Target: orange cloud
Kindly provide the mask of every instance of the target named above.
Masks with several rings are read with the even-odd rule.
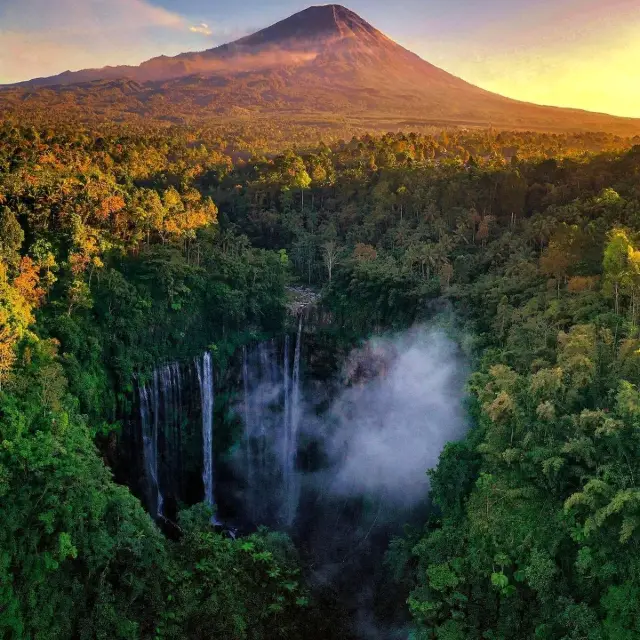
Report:
[[[136,64],[158,53],[157,40],[152,37],[159,32],[188,33],[188,24],[182,16],[141,0],[19,0],[9,0],[0,10],[0,83],[16,82],[30,78],[56,74],[68,69],[100,67],[106,64]],[[179,53],[181,48],[169,53]]]
[[[197,33],[208,36],[212,35],[212,31],[210,30],[208,25],[205,23],[201,23],[201,24],[193,26],[190,27],[190,31],[194,33]]]

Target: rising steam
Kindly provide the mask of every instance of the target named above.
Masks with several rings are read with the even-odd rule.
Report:
[[[462,406],[464,369],[455,345],[443,333],[420,328],[395,337],[374,339],[350,355],[345,372],[351,386],[343,392],[330,411],[331,433],[326,446],[334,463],[334,480],[330,486],[332,492],[345,495],[374,494],[394,503],[408,506],[425,498],[428,490],[427,470],[434,467],[445,444],[462,436],[466,428]]]
[[[364,497],[402,509],[425,501],[428,495],[427,470],[434,467],[445,444],[462,436],[466,428],[462,405],[465,369],[455,344],[441,332],[419,328],[391,337],[373,339],[351,353],[345,364],[339,390],[328,411],[318,412],[319,399],[303,393],[300,380],[300,344],[304,339],[300,326],[294,343],[287,338],[282,352],[274,342],[259,344],[253,353],[245,352],[243,371],[245,394],[242,411],[245,433],[244,452],[238,455],[238,466],[244,467],[246,480],[245,506],[252,514],[252,521],[290,526],[296,521],[296,512],[301,493],[321,495],[324,500]]]
[[[393,640],[407,637],[404,617],[378,618],[375,602],[383,591],[385,599],[398,598],[398,612],[408,595],[384,582],[380,569],[391,536],[401,534],[404,523],[422,522],[428,506],[428,470],[435,467],[445,443],[462,437],[466,427],[463,405],[466,368],[458,348],[443,332],[419,327],[398,335],[372,339],[347,357],[340,378],[331,384],[304,384],[304,332],[300,323],[296,337],[287,336],[282,344],[272,340],[243,351],[244,402],[238,409],[245,426],[244,445],[237,452],[238,471],[244,476],[243,511],[249,523],[270,525],[288,530],[306,553],[306,564],[313,568],[308,581],[316,593],[340,594],[340,605],[349,614],[355,636],[369,640]]]

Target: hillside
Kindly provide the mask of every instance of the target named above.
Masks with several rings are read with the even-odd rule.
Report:
[[[332,125],[337,121],[375,128],[414,128],[424,125],[494,126],[503,128],[571,131],[600,130],[623,135],[640,134],[640,120],[574,110],[540,106],[508,99],[472,85],[436,67],[402,47],[349,10],[339,5],[314,6],[240,40],[201,52],[157,57],[138,65],[82,70],[33,80],[0,89],[1,111],[53,117],[63,109],[65,118],[120,120],[152,119],[157,121],[188,122],[243,116],[253,118],[285,118],[289,121]]]

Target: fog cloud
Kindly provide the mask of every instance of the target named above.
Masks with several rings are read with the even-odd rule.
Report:
[[[315,495],[328,503],[370,497],[384,514],[389,506],[395,512],[427,501],[429,487],[427,471],[435,466],[446,443],[461,438],[467,428],[463,406],[466,367],[456,345],[441,332],[423,328],[416,328],[400,335],[373,339],[351,353],[344,363],[341,379],[329,385],[307,384],[296,385],[296,371],[305,370],[304,355],[300,367],[294,358],[294,340],[288,338],[283,350],[275,342],[263,343],[247,352],[244,365],[245,401],[237,410],[246,426],[242,451],[238,451],[236,462],[248,481],[245,500],[253,519],[290,526],[295,522],[298,502]]]
[[[465,369],[455,346],[443,333],[420,328],[399,336],[372,340],[363,348],[351,354],[346,366],[346,375],[352,385],[343,392],[330,411],[331,433],[327,446],[335,465],[331,491],[340,494],[376,494],[397,504],[407,505],[424,499],[428,490],[426,471],[436,465],[440,453],[447,442],[461,437],[466,429],[462,404]]]
[[[399,611],[407,595],[391,585],[380,571],[390,535],[398,535],[406,522],[424,522],[429,493],[428,470],[435,467],[445,443],[462,438],[467,426],[464,409],[466,363],[455,343],[442,332],[421,326],[398,335],[372,339],[347,357],[339,378],[330,382],[305,379],[305,365],[310,362],[305,333],[257,345],[245,351],[243,363],[244,401],[236,409],[245,426],[244,446],[236,450],[235,462],[246,483],[242,489],[245,518],[250,522],[288,529],[305,551],[311,586],[320,593],[340,594],[340,606],[351,615],[355,636],[372,640],[395,640],[408,637],[403,616],[376,617],[378,598],[397,599]],[[300,387],[296,371],[302,371]]]

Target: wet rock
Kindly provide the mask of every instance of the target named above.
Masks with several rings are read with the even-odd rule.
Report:
[[[320,294],[316,290],[301,286],[292,286],[287,288],[288,301],[287,306],[290,314],[297,316],[307,309],[316,305],[320,298]]]

